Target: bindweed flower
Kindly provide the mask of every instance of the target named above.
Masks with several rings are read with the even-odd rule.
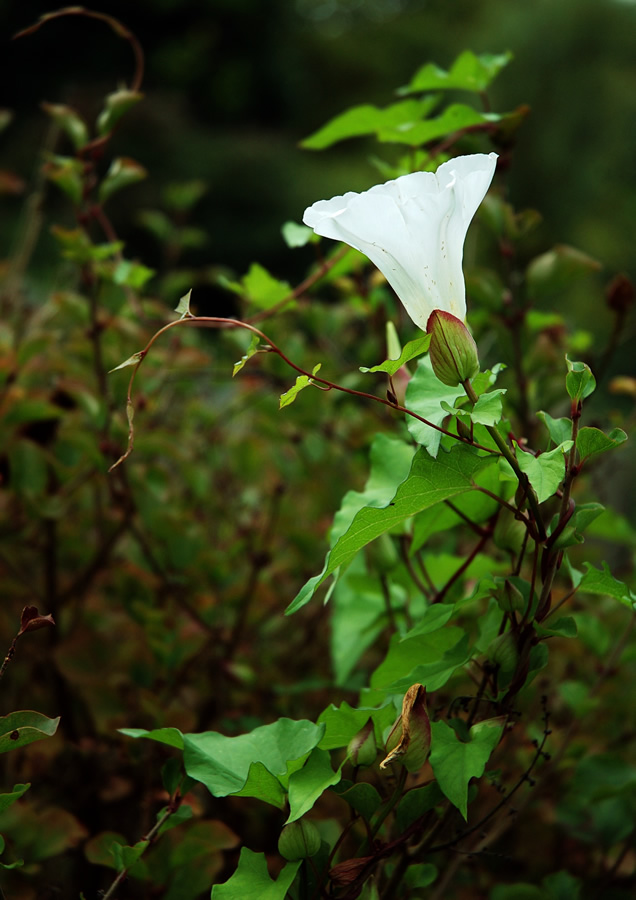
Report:
[[[326,201],[318,201],[304,211],[303,221],[319,235],[344,242],[365,254],[378,267],[395,291],[414,323],[425,331],[430,314],[437,309],[448,312],[463,322],[466,315],[465,288],[462,266],[464,240],[470,223],[489,187],[495,171],[497,155],[492,153],[456,157],[441,165],[435,173],[417,172],[400,177],[362,193],[349,192]]]

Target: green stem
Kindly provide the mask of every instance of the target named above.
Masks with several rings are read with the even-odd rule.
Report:
[[[358,853],[358,856],[364,856],[367,850],[371,848],[372,842],[385,820],[402,796],[407,774],[406,768],[402,766],[400,774],[395,788],[391,796],[381,808],[374,823],[370,825],[370,833],[363,843]]]
[[[541,541],[545,540],[546,536],[538,501],[526,475],[521,470],[513,453],[495,426],[484,426],[495,442],[501,453],[513,470],[521,486],[525,492],[528,503],[533,514]],[[468,378],[462,384],[469,398],[474,405],[478,398]]]
[[[568,456],[566,473],[563,486],[558,523],[553,533],[551,540],[557,537],[570,514],[570,500],[572,484],[577,472],[575,467],[576,463],[576,442],[578,435],[581,412],[580,404],[573,403],[571,416],[572,422],[571,434],[572,444]],[[543,618],[547,612],[548,600],[559,563],[559,551],[553,549],[549,542],[544,552],[549,554],[548,563],[543,580],[543,586],[536,612]]]

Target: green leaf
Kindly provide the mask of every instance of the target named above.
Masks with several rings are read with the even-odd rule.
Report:
[[[429,63],[418,70],[408,85],[399,89],[398,94],[403,95],[417,92],[434,91],[452,89],[464,90],[479,93],[485,90],[502,69],[514,58],[510,52],[496,55],[486,54],[477,55],[467,49],[457,57],[449,71],[445,71],[433,63]]]
[[[500,421],[502,417],[502,397],[506,392],[505,388],[484,393],[479,396],[477,402],[471,410],[468,410],[468,414],[474,423],[489,426],[494,425]]]
[[[252,333],[250,343],[245,353],[240,360],[235,363],[233,367],[232,376],[233,377],[244,367],[247,361],[260,351],[260,339],[258,335]]]
[[[554,494],[563,480],[565,473],[565,454],[572,447],[572,440],[567,440],[551,451],[535,456],[516,447],[516,457],[521,471],[525,473],[536,494],[540,504]]]
[[[398,832],[403,832],[415,821],[442,801],[444,796],[436,781],[430,784],[409,790],[400,800],[397,810],[397,824]]]
[[[361,553],[344,572],[339,572],[330,600],[332,605],[330,647],[336,685],[345,687],[359,659],[386,628],[387,602],[386,590],[392,610],[403,609],[407,599],[406,592],[402,586],[387,579],[385,591],[377,575],[367,573],[365,559]],[[388,541],[393,550],[392,537],[384,534],[378,541]],[[374,542],[369,549],[374,556],[378,550],[378,542]]]
[[[563,245],[557,245],[551,250],[535,258],[529,265],[526,271],[526,276],[529,295],[534,299],[548,299],[559,295],[571,287],[572,282],[576,279],[590,274],[599,270],[601,266],[599,262],[591,257],[572,247]]]
[[[496,885],[491,894],[491,900],[547,900],[545,891],[538,887],[527,883],[516,883],[504,885]]]
[[[313,379],[309,376],[305,375],[301,375],[296,378],[294,386],[280,396],[279,401],[279,408],[281,409],[289,405],[294,402],[299,392],[313,384]],[[318,363],[312,370],[312,375],[316,375],[321,367],[321,363]]]
[[[432,745],[430,762],[441,790],[467,820],[467,805],[468,785],[472,777],[480,777],[483,773],[488,760],[499,741],[503,730],[501,719],[491,719],[473,725],[470,731],[470,740],[467,744],[459,741],[454,730],[443,721],[431,723],[432,735]]]
[[[404,693],[415,683],[423,684],[429,692],[437,690],[447,683],[456,670],[470,659],[471,655],[468,646],[468,635],[460,628],[451,626],[429,634],[401,640],[399,636],[393,636],[385,659],[371,676],[370,683],[372,690],[364,694],[365,700],[378,699],[386,695]]]
[[[185,295],[181,297],[175,311],[181,319],[187,318],[192,315],[190,311],[190,306],[192,290],[190,289]]]
[[[614,448],[618,446],[627,440],[627,435],[622,429],[618,428],[613,429],[608,436],[599,429],[592,427],[582,427],[577,435],[576,446],[582,460],[597,453],[601,453]]]
[[[158,836],[164,834],[168,831],[181,825],[185,822],[189,822],[194,815],[191,806],[187,806],[184,802],[180,807],[170,814],[163,824],[159,826]],[[165,806],[159,810],[156,817],[158,822],[166,813],[169,807]]]
[[[241,282],[244,296],[248,300],[260,309],[267,310],[287,297],[291,292],[290,285],[273,277],[266,269],[257,263],[253,263]]]
[[[433,884],[438,875],[438,869],[433,863],[416,863],[409,866],[404,877],[404,881],[405,885],[412,889],[418,889],[425,888]]]
[[[443,451],[436,460],[423,450],[418,451],[414,458],[409,476],[399,487],[392,501],[383,508],[365,506],[357,512],[346,532],[339,538],[328,555],[325,567],[317,580],[312,579],[289,606],[288,613],[294,611],[309,601],[318,586],[335,570],[350,563],[360,549],[382,534],[399,525],[415,514],[444,500],[472,489],[474,485],[473,478],[480,470],[494,463],[490,457],[480,457],[464,445],[454,445],[451,452]]]
[[[14,804],[18,799],[24,795],[31,785],[30,782],[26,784],[16,784],[11,792],[0,794],[0,814]]]
[[[308,227],[293,221],[289,221],[284,223],[281,229],[282,235],[286,245],[290,248],[302,247],[311,242],[314,237],[314,230]]]
[[[178,213],[189,212],[196,204],[208,191],[209,185],[202,179],[195,178],[185,181],[174,182],[164,186],[162,190],[163,199],[167,208]]]
[[[371,472],[363,492],[349,491],[345,494],[340,508],[336,515],[329,535],[330,547],[334,546],[338,539],[346,532],[358,511],[367,506],[380,507],[386,506],[391,500],[400,484],[407,478],[414,453],[414,448],[403,441],[380,433],[375,436],[370,452],[371,464]],[[287,616],[308,603],[322,578],[329,561],[328,554],[322,572],[309,580],[286,611]]]
[[[136,290],[143,288],[150,279],[156,274],[154,270],[138,263],[127,260],[120,260],[116,264],[112,272],[112,280],[115,284],[129,287]]]
[[[103,136],[111,132],[115,125],[126,112],[143,99],[143,94],[126,89],[121,89],[112,93],[106,97],[104,108],[98,117],[96,125],[99,136]]]
[[[577,637],[577,627],[575,619],[569,615],[558,619],[553,622],[549,621],[545,626],[536,622],[534,626],[538,634],[542,636],[555,636],[573,638]]]
[[[431,112],[437,102],[435,98],[428,97],[420,100],[411,100],[401,101],[384,108],[379,108],[373,105],[362,105],[354,107],[335,117],[320,129],[301,142],[300,146],[306,149],[322,150],[340,141],[354,137],[374,134],[378,135],[382,130],[391,129],[409,128]]]
[[[287,863],[275,881],[271,879],[264,854],[254,852],[244,847],[241,851],[238,867],[236,871],[226,883],[212,886],[211,900],[285,900],[287,893],[293,882],[302,860]]]
[[[350,781],[341,783],[333,788],[332,791],[344,800],[358,813],[368,822],[376,811],[382,805],[382,798],[376,789],[372,785],[365,782],[361,782],[354,784]]]
[[[51,232],[62,248],[62,253],[65,258],[81,264],[95,262],[102,262],[111,259],[121,252],[124,246],[123,241],[117,241],[101,244],[93,244],[86,232],[79,228],[73,229],[66,229],[60,226],[51,226]]]
[[[60,104],[54,104],[43,102],[41,107],[56,123],[65,132],[72,142],[76,150],[78,150],[88,143],[89,137],[88,127],[76,111],[68,106]]]
[[[399,358],[386,360],[380,364],[370,368],[364,367],[360,367],[361,372],[366,373],[385,372],[391,376],[395,375],[398,370],[409,361],[421,355],[427,351],[431,340],[431,335],[424,334],[420,337],[407,343],[401,352]]]
[[[380,142],[404,144],[411,147],[418,147],[463,130],[500,122],[503,118],[500,114],[479,112],[472,107],[459,103],[448,106],[440,116],[422,121],[416,120],[395,126],[384,127],[378,130],[377,137]]]
[[[126,157],[120,157],[113,160],[99,187],[98,195],[100,204],[104,204],[111,196],[123,188],[139,182],[147,177],[147,170],[133,159]]]
[[[138,842],[133,846],[127,846],[114,842],[111,848],[111,852],[114,858],[116,870],[120,872],[126,869],[132,868],[140,859],[149,845],[149,841],[143,840]]]
[[[396,710],[392,703],[386,703],[380,707],[369,707],[353,708],[344,700],[339,707],[331,705],[322,712],[318,719],[318,723],[326,728],[318,747],[325,750],[338,749],[347,747],[352,738],[363,728],[370,717],[373,721],[376,738],[381,741],[384,730],[395,722]]]
[[[564,417],[556,419],[549,415],[547,412],[539,411],[537,417],[542,420],[553,442],[557,445],[559,445],[571,438],[572,430],[572,423],[571,419]]]
[[[308,754],[319,744],[324,732],[324,727],[305,720],[294,721],[284,717],[269,725],[261,726],[246,734],[230,737],[214,732],[183,735],[184,747],[184,765],[188,775],[204,784],[214,796],[224,796],[241,792],[246,797],[245,787],[251,796],[271,802],[272,782],[259,767],[249,768],[259,762],[269,775],[274,776],[286,787],[289,772],[300,768]]]
[[[442,628],[452,617],[455,610],[453,606],[448,604],[437,603],[428,607],[419,619],[418,623],[403,636],[402,640],[410,639],[419,635],[429,634]]]
[[[616,599],[631,609],[636,609],[636,594],[622,582],[616,579],[611,573],[607,564],[603,562],[600,572],[591,563],[585,562],[586,571],[578,585],[579,590],[589,594],[608,596]]]
[[[498,502],[480,491],[471,491],[458,496],[452,501],[457,513],[446,504],[428,509],[417,515],[414,520],[410,554],[412,555],[425,544],[431,535],[453,528],[464,521],[458,513],[461,513],[477,524],[488,520],[499,508]],[[484,468],[475,478],[475,483],[493,493],[506,499],[514,493],[515,486],[500,480],[498,466]]]
[[[46,154],[46,161],[43,167],[43,174],[67,195],[75,206],[79,206],[82,202],[84,186],[83,178],[84,174],[84,165],[80,160],[58,156],[51,154]]]
[[[26,710],[13,712],[0,718],[0,754],[17,748],[25,746],[35,741],[54,735],[60,722],[60,717],[52,719],[38,712]]]
[[[449,407],[453,407],[456,400],[465,393],[462,387],[449,387],[437,379],[433,372],[430,359],[428,355],[419,361],[415,372],[408,384],[406,393],[405,406],[418,414],[434,425],[441,426],[448,415],[448,410],[442,407],[442,401],[446,401]],[[442,435],[439,431],[410,416],[406,419],[408,430],[417,443],[425,447],[432,457],[436,457],[438,452]]]
[[[183,750],[184,746],[184,741],[182,733],[178,729],[169,727],[150,730],[129,728],[119,729],[119,732],[129,737],[136,738],[142,737],[156,741],[178,749]]]
[[[341,770],[334,771],[331,764],[330,754],[326,751],[317,748],[313,750],[302,768],[291,774],[288,786],[290,812],[285,824],[295,821],[307,813],[326,789],[340,781],[341,777]]]
[[[236,791],[232,796],[245,797],[255,797],[280,809],[285,806],[285,791],[278,778],[273,775],[262,762],[257,761],[250,764],[247,777],[241,789]]]
[[[109,371],[109,374],[116,371],[127,367],[134,366],[141,362],[146,355],[144,351],[138,351],[131,356],[123,362],[118,365]]]
[[[581,534],[600,516],[605,512],[605,508],[599,503],[593,503],[582,504],[576,507],[572,519],[576,529],[577,533]]]
[[[549,900],[578,900],[582,887],[582,883],[580,879],[573,876],[565,870],[550,874],[543,878],[542,883],[549,895]]]
[[[596,381],[589,367],[584,362],[571,361],[566,355],[566,360],[568,371],[566,378],[566,387],[568,394],[573,401],[579,403],[592,394],[596,386]]]

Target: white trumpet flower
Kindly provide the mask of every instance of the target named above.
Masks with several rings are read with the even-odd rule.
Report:
[[[441,165],[435,173],[415,172],[374,187],[363,193],[350,192],[325,201],[318,201],[304,211],[303,221],[319,235],[344,242],[365,254],[379,269],[393,288],[414,323],[424,331],[433,309],[448,312],[463,322],[466,315],[465,285],[462,267],[463,245],[470,222],[488,190],[496,168],[497,153],[458,156]]]

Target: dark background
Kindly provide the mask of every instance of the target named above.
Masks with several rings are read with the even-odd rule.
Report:
[[[191,255],[193,265],[224,263],[242,274],[255,259],[286,279],[305,269],[306,257],[290,255],[281,238],[280,226],[286,219],[300,220],[304,207],[316,199],[351,189],[363,189],[382,179],[366,159],[365,142],[354,140],[322,153],[298,150],[298,142],[348,106],[359,103],[388,104],[420,65],[432,60],[446,69],[463,49],[495,53],[511,50],[515,58],[491,89],[493,108],[504,111],[528,103],[532,111],[522,129],[510,177],[511,199],[516,207],[533,206],[543,212],[543,243],[567,242],[604,261],[604,278],[631,268],[636,218],[636,4],[619,0],[375,0],[142,0],[133,3],[109,1],[93,7],[121,19],[137,36],[146,53],[145,100],[125,119],[112,151],[134,157],[149,170],[150,179],[123,194],[111,211],[118,230],[134,252],[152,266],[154,248],[134,222],[139,207],[158,205],[160,187],[172,181],[201,177],[210,187],[197,208],[197,223],[209,233],[208,244]],[[70,103],[91,120],[98,113],[104,95],[132,78],[133,64],[131,49],[102,23],[77,16],[46,23],[36,34],[12,42],[10,36],[56,4],[4,1],[0,8],[1,105],[14,111],[14,122],[2,136],[4,167],[32,180],[49,122],[38,106],[41,100]],[[10,246],[19,197],[5,198],[0,240]],[[580,312],[593,325],[594,309]]]

